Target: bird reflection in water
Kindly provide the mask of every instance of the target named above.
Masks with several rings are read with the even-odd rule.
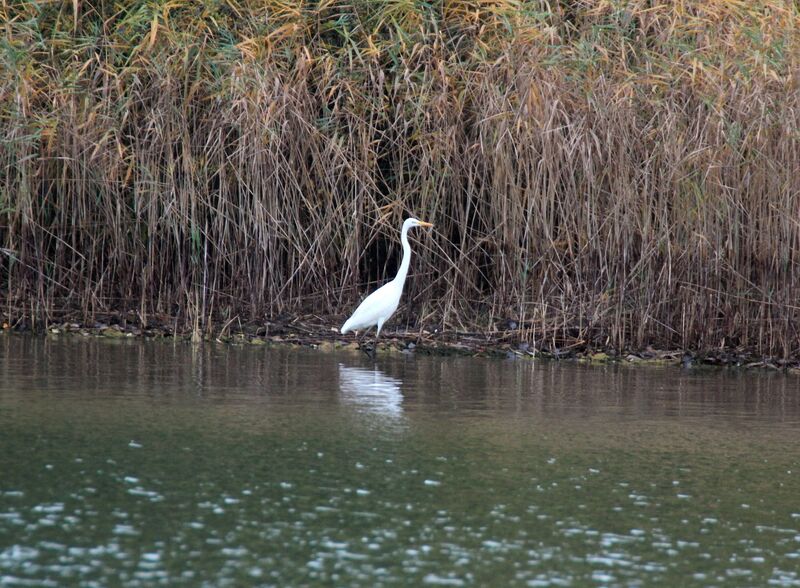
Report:
[[[339,363],[339,386],[342,399],[360,410],[392,418],[402,417],[403,413],[402,403],[403,397],[400,387],[401,380],[388,376],[378,368],[347,367]]]

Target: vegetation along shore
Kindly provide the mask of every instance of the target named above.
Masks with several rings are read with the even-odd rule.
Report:
[[[800,357],[800,14],[794,1],[554,1],[521,0],[418,2],[234,0],[81,1],[77,2],[2,2],[0,10],[0,315],[7,330],[46,329],[179,333],[203,339],[282,337],[269,329],[307,329],[315,344],[347,340],[332,333],[365,294],[395,274],[400,259],[399,225],[410,214],[436,224],[424,239],[412,237],[414,256],[400,309],[385,329],[388,339],[406,333],[400,347],[433,343],[480,348],[473,341],[518,354],[642,356],[664,348],[677,363],[684,357],[725,357],[727,363],[796,365]]]

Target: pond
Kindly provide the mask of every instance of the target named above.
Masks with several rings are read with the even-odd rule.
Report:
[[[0,586],[263,586],[312,585],[575,586],[597,585],[800,586],[800,381],[797,376],[734,371],[700,371],[670,367],[592,366],[564,363],[391,355],[372,360],[354,353],[257,346],[203,345],[146,340],[108,341],[91,337],[41,338],[6,335],[0,343]]]

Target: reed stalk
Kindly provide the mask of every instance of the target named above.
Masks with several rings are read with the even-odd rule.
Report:
[[[295,0],[78,0],[71,2],[0,1],[0,274],[5,320],[35,319],[40,325],[72,312],[86,320],[105,312],[134,313],[144,325],[154,317],[170,317],[183,329],[211,332],[229,323],[301,312],[336,317],[393,272],[399,262],[398,226],[408,213],[436,223],[435,233],[418,238],[400,323],[454,330],[493,330],[514,318],[522,338],[541,337],[623,348],[659,346],[699,349],[730,346],[783,357],[800,355],[800,119],[797,5],[789,1],[670,1],[420,0],[299,2]]]

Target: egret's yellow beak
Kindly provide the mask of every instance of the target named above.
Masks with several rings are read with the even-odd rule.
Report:
[[[422,221],[419,221],[419,226],[424,227],[431,227],[435,226],[431,223]]]

